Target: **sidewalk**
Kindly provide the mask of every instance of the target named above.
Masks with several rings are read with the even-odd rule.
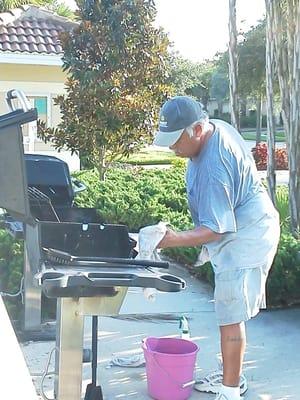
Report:
[[[289,179],[289,171],[287,170],[276,170],[276,185],[288,185]],[[259,175],[261,178],[262,179],[266,179],[267,173],[267,171],[258,171]]]
[[[120,352],[140,352],[141,340],[148,336],[179,336],[178,317],[184,314],[188,317],[193,341],[200,345],[196,373],[199,378],[217,367],[216,356],[219,352],[219,337],[215,319],[212,288],[190,276],[185,269],[174,265],[171,271],[187,280],[187,289],[179,293],[158,293],[155,302],[146,301],[140,289],[131,289],[127,295],[118,318],[99,317],[98,381],[102,386],[105,400],[124,399],[140,400],[149,399],[147,393],[145,367],[131,368],[107,367],[113,353]],[[300,386],[300,309],[294,309],[262,312],[247,324],[248,344],[244,365],[244,372],[248,380],[249,389],[244,400],[299,400]],[[23,343],[22,348],[31,372],[43,372],[50,351],[55,346],[54,342]],[[91,347],[91,326],[89,318],[85,328],[85,347]],[[214,395],[194,392],[190,400],[214,400]],[[84,386],[90,382],[91,373],[89,364],[85,364],[83,368]],[[54,379],[46,378],[45,383],[47,396],[51,399]],[[40,378],[36,378],[35,381],[38,386]],[[50,366],[50,370],[54,369],[53,361]]]

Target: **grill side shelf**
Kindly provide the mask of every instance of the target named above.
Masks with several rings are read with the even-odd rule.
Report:
[[[119,271],[113,272],[108,270],[104,271],[81,273],[74,274],[74,270],[71,274],[59,270],[46,272],[40,277],[43,291],[47,297],[90,297],[102,295],[104,288],[127,287],[155,288],[160,291],[167,292],[178,292],[185,288],[185,280],[169,274],[161,274],[145,269],[141,271],[129,270],[125,272]]]

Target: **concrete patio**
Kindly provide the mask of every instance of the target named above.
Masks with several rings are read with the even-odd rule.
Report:
[[[145,367],[131,368],[123,368],[115,366],[107,368],[114,353],[128,354],[141,351],[141,340],[149,336],[179,336],[178,318],[182,315],[188,316],[192,339],[200,346],[197,363],[196,376],[201,377],[217,367],[217,355],[219,355],[219,337],[215,319],[212,289],[206,284],[190,276],[184,268],[174,265],[171,272],[187,280],[187,289],[181,293],[167,294],[158,293],[155,302],[150,302],[144,298],[143,293],[137,289],[130,289],[118,318],[99,317],[98,381],[102,387],[105,400],[122,399],[134,399],[141,400],[148,399],[146,380]],[[300,308],[282,310],[265,311],[247,324],[248,344],[244,365],[244,372],[248,380],[249,387],[244,400],[300,400],[300,380]],[[45,369],[46,361],[55,342],[32,342],[21,345],[31,373],[41,372]],[[83,366],[83,398],[86,384],[90,382],[91,372],[89,363]],[[191,400],[214,400],[214,395],[193,391]],[[87,320],[85,331],[85,347],[91,347],[91,322]],[[45,389],[48,397],[52,399],[53,377],[46,377],[45,382]],[[35,381],[38,392],[40,378],[36,376]],[[48,370],[54,370],[53,360]]]

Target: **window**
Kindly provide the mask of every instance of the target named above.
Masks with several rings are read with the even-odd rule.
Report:
[[[41,121],[45,122],[47,128],[51,124],[50,113],[50,97],[41,95],[30,95],[26,96],[30,103],[32,107],[36,108],[38,113],[38,117]],[[27,124],[23,125],[22,130],[24,139],[23,140],[24,144],[28,145],[29,151],[34,151],[34,142],[38,141],[38,142],[43,140],[37,138],[37,123],[34,121]]]
[[[46,126],[48,126],[48,100],[46,96],[30,96],[29,99],[33,107],[37,108],[38,116],[38,118],[42,121],[46,123]]]

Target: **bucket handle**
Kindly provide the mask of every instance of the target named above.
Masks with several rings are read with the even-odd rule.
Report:
[[[160,369],[162,371],[167,375],[170,380],[178,386],[179,386],[183,389],[184,389],[195,384],[196,381],[194,380],[184,383],[180,383],[173,378],[159,363],[154,354],[152,352],[151,356],[154,360],[156,364]],[[149,349],[146,344],[146,342],[144,339],[142,342],[145,348],[145,349],[149,350]]]

